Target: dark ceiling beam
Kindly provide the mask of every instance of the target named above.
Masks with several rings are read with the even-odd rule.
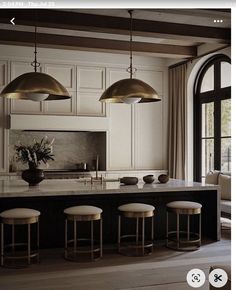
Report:
[[[75,49],[86,49],[101,50],[103,51],[108,50],[109,52],[116,51],[121,51],[128,52],[130,48],[130,44],[129,41],[110,40],[106,39],[94,38],[81,37],[61,35],[49,34],[41,33],[37,33],[37,44],[44,47],[53,47]],[[133,52],[154,53],[158,53],[174,55],[185,57],[192,57],[197,55],[197,51],[196,47],[190,46],[168,45],[164,44],[160,44],[141,42],[133,42]],[[34,33],[30,32],[15,31],[3,30],[0,29],[0,43],[8,44],[21,45],[23,44],[28,45],[34,45]]]
[[[41,9],[37,10],[29,9],[5,9],[0,11],[0,22],[9,24],[10,18],[15,17],[15,24],[34,26],[36,25],[42,27],[67,29],[89,31],[105,33],[124,34],[128,34],[130,25],[129,18],[125,18],[81,13],[71,12],[56,10],[51,10]],[[207,42],[230,43],[231,31],[229,28],[224,28],[210,27],[186,24],[182,24],[147,20],[133,19],[133,34],[138,36],[183,39],[201,42]]]

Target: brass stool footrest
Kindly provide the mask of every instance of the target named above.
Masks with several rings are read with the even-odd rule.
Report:
[[[83,260],[80,258],[82,257],[78,255],[81,254],[88,254],[92,255],[92,253],[99,253],[99,256],[97,257],[93,257],[93,259],[91,260],[95,261],[101,258],[100,255],[101,249],[99,245],[99,241],[98,240],[94,240],[94,246],[96,246],[95,248],[91,249],[91,239],[87,238],[80,238],[75,241],[77,241],[77,245],[75,250],[74,247],[74,240],[72,239],[67,241],[67,248],[64,249],[64,256],[66,260],[75,261]],[[87,244],[81,245],[81,242],[88,242]],[[89,248],[89,249],[86,248],[90,247]]]
[[[166,247],[177,251],[193,251],[199,249],[199,248],[201,245],[201,241],[199,233],[189,232],[189,240],[187,237],[187,231],[179,231],[180,237],[178,241],[177,236],[177,231],[170,231],[172,232],[168,232],[168,236],[166,239]],[[180,236],[184,236],[184,238],[182,237]],[[170,244],[171,242],[172,244],[172,245]],[[198,245],[193,245],[196,244]]]
[[[149,255],[152,253],[154,244],[153,245],[153,241],[144,241],[144,245],[143,245],[141,240],[139,239],[136,243],[136,240],[129,241],[123,241],[126,239],[130,238],[134,238],[136,239],[136,235],[124,235],[120,237],[120,243],[118,246],[118,252],[123,255],[130,256],[140,256]]]
[[[6,250],[2,256],[4,260],[4,265],[1,265],[7,268],[13,268],[15,269],[28,267],[30,265],[28,261],[29,261],[30,258],[30,264],[35,257],[35,262],[39,262],[39,254],[38,250],[31,250],[29,255],[28,256],[27,248],[25,249],[19,250],[19,248],[23,248],[27,247],[27,243],[15,243],[13,249],[13,244],[8,244],[4,246],[4,250]],[[26,260],[23,263],[22,260]],[[18,262],[22,261],[21,262],[21,263]]]
[[[30,251],[30,255],[28,256],[27,251],[27,243],[16,243],[13,245],[14,244],[10,244],[4,245],[4,253],[3,255],[4,259],[26,259],[29,257],[32,258],[33,258],[39,255],[38,250],[32,250]],[[22,252],[26,254],[25,255],[21,255]],[[24,249],[20,250],[20,248],[26,248]]]

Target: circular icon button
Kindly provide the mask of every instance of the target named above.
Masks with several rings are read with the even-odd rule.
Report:
[[[186,278],[188,285],[194,288],[198,288],[204,285],[206,279],[205,274],[202,270],[198,269],[193,269],[189,271]]]
[[[209,276],[209,280],[210,284],[214,287],[219,288],[223,287],[227,282],[228,280],[228,276],[226,272],[222,269],[218,268],[210,272]]]

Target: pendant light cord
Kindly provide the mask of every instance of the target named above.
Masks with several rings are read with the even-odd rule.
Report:
[[[128,10],[128,12],[130,15],[130,65],[128,69],[127,70],[130,74],[130,79],[134,78],[133,77],[134,72],[135,74],[136,68],[133,68],[133,20],[132,13],[133,15],[133,10]]]
[[[34,61],[30,64],[34,67],[34,71],[37,72],[37,68],[41,65],[40,64],[37,60],[37,26],[35,26],[35,30],[34,41],[35,39],[34,44],[34,49],[35,47],[34,54]]]

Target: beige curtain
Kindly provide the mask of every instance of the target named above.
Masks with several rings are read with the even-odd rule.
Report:
[[[168,128],[168,169],[170,177],[180,179],[185,179],[185,154],[186,132],[186,90],[187,85],[186,76],[187,64],[183,64],[173,68],[169,69],[169,105]]]

